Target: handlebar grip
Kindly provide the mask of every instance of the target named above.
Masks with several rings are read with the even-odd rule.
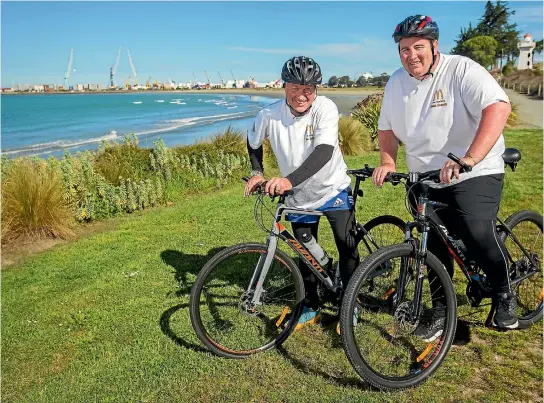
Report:
[[[448,158],[449,158],[455,162],[461,167],[460,171],[461,173],[470,172],[472,171],[472,167],[468,165],[461,161],[458,157],[451,153],[448,153]]]

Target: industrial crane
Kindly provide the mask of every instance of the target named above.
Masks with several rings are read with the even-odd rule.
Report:
[[[194,83],[193,88],[198,87],[198,83],[196,74],[193,72],[193,74],[195,81],[195,85]]]
[[[204,72],[207,78],[208,87],[212,86],[211,85],[209,77],[206,71],[204,69]]]
[[[64,78],[64,89],[66,90],[68,89],[67,85],[69,77],[71,72],[73,59],[73,49],[71,49],[69,60],[66,72]]]
[[[119,48],[114,66],[112,67],[110,67],[110,88],[115,88],[114,78],[117,71],[117,70],[119,63],[121,48]]]
[[[222,87],[224,88],[225,87],[225,83],[224,80],[223,80],[221,75],[219,71],[218,70],[218,74],[220,78]]]
[[[230,70],[232,76],[234,81],[233,88],[237,88],[237,81],[234,75],[232,70]]]
[[[127,47],[127,53],[130,66],[132,71],[134,84],[134,86],[137,90],[138,84],[138,80],[136,71],[131,57],[130,51]]]

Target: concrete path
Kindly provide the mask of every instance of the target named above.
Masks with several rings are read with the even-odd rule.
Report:
[[[505,89],[506,92],[511,102],[518,105],[518,111],[517,111],[520,121],[524,123],[527,127],[540,128],[544,128],[543,119],[544,100],[535,99],[526,95],[520,94],[515,91]]]

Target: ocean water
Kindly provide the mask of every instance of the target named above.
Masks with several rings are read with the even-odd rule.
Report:
[[[88,149],[96,149],[103,140],[122,140],[125,134],[135,133],[143,147],[152,147],[154,142],[160,137],[168,146],[191,144],[198,140],[223,131],[230,125],[245,132],[251,125],[254,117],[261,108],[278,100],[260,96],[201,93],[129,93],[113,94],[8,95],[1,97],[1,154],[11,157],[34,155],[45,157],[50,155],[61,156],[66,148],[72,153]]]

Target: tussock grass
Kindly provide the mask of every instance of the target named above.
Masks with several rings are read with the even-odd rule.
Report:
[[[374,146],[372,142],[369,130],[358,120],[352,117],[346,117],[342,116],[339,121],[339,135],[340,147],[343,155],[359,155],[374,150]]]
[[[46,163],[28,159],[20,159],[11,163],[7,170],[3,172],[2,193],[2,241],[13,241],[27,238],[42,237],[51,237],[65,239],[73,235],[72,228],[73,218],[73,204],[66,199],[61,180],[57,172],[49,168]]]
[[[519,118],[518,113],[519,105],[513,102],[511,102],[511,111],[510,115],[509,115],[506,123],[506,127],[511,128],[515,127],[519,122]]]
[[[237,129],[233,129],[232,126],[228,126],[226,130],[222,133],[219,133],[213,136],[210,140],[210,144],[215,148],[221,150],[226,153],[231,153],[238,154],[246,152],[246,140],[245,136],[241,131]]]

